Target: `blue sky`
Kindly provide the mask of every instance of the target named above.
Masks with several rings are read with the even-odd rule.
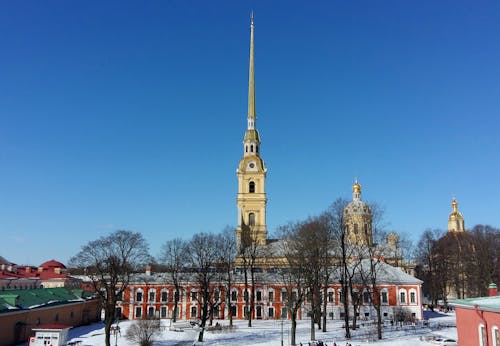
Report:
[[[237,164],[242,154],[242,140],[246,125],[250,9],[255,9],[255,53],[257,126],[262,138],[262,155],[267,165],[268,227],[271,234],[279,225],[320,213],[338,197],[350,197],[354,178],[359,177],[365,200],[383,205],[388,229],[406,233],[417,239],[425,228],[446,228],[452,196],[456,195],[468,228],[479,223],[500,227],[499,199],[500,193],[499,126],[500,96],[500,2],[491,1],[316,1],[312,4],[292,1],[29,1],[1,2],[0,11],[0,255],[18,264],[37,264],[52,258],[65,262],[84,244],[119,228],[143,232],[155,256],[163,242],[176,236],[187,238],[199,231],[217,232],[236,223]]]

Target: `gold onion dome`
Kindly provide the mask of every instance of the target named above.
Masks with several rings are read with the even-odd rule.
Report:
[[[360,192],[361,190],[361,185],[359,184],[357,180],[356,180],[354,184],[353,185],[352,190],[353,188],[353,192]]]

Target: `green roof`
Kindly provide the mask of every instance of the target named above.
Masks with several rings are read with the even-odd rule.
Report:
[[[481,297],[462,299],[451,300],[449,303],[455,306],[467,308],[473,308],[476,306],[481,310],[486,310],[491,311],[500,312],[500,296],[494,296],[490,297]]]
[[[0,291],[0,312],[5,312],[16,308],[25,309],[33,309],[42,306],[62,304],[74,301],[82,301],[82,291],[78,289],[71,289],[63,287],[58,288],[44,288],[20,290],[8,290]]]

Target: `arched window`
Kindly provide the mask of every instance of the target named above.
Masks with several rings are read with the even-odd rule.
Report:
[[[255,146],[251,145],[250,150],[252,153],[254,151],[254,147]]]
[[[406,290],[402,289],[400,292],[400,303],[402,304],[406,304]]]
[[[246,145],[245,148],[245,152],[248,152],[248,145]]]
[[[494,326],[492,329],[492,336],[493,346],[500,346],[500,339],[499,330],[498,326]]]
[[[364,226],[364,230],[365,236],[368,236],[368,226],[365,222]]]
[[[354,234],[358,234],[358,224],[356,223],[354,223]]]
[[[256,145],[256,153],[259,153],[259,146]]]
[[[143,299],[143,292],[142,290],[138,290],[136,293],[136,300],[137,302],[141,302]]]
[[[486,346],[486,329],[483,323],[478,326],[479,344],[481,346]]]
[[[254,226],[255,224],[255,214],[253,213],[249,213],[249,224],[250,226]]]
[[[249,193],[255,193],[255,182],[251,181],[250,183],[249,181]]]
[[[382,288],[381,295],[381,303],[384,304],[388,304],[389,300],[388,299],[388,291],[385,287],[383,290]]]
[[[409,300],[410,304],[416,304],[417,302],[416,295],[416,291],[413,289],[411,289],[409,295],[410,293],[410,298]]]

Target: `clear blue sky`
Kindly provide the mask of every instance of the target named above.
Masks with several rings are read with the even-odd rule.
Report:
[[[255,60],[258,127],[262,141],[262,155],[267,165],[268,227],[271,234],[279,225],[320,213],[338,197],[350,197],[354,177],[359,177],[365,200],[383,204],[388,228],[411,234],[416,240],[426,227],[446,229],[452,195],[456,195],[468,228],[479,223],[500,227],[499,197],[500,193],[500,1],[314,1],[314,6],[304,1],[168,1],[3,1],[0,10],[0,255],[16,263],[37,265],[52,258],[65,262],[86,243],[119,228],[143,232],[155,256],[165,240],[202,231],[218,232],[228,225],[236,225],[237,164],[242,155],[242,141],[246,125],[250,9],[255,11]]]

